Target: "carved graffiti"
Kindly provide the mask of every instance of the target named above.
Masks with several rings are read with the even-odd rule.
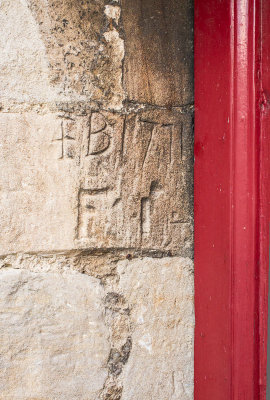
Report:
[[[59,142],[60,146],[60,150],[59,159],[70,158],[72,159],[75,158],[75,154],[76,152],[75,147],[75,143],[76,139],[73,135],[73,133],[72,133],[75,122],[72,118],[61,121],[61,128],[60,137],[54,140],[57,142]]]
[[[56,139],[61,145],[60,159],[79,160],[78,216],[76,232],[76,239],[90,246],[125,246],[153,248],[153,247],[176,248],[190,233],[186,234],[184,227],[191,228],[192,211],[189,207],[192,182],[192,169],[186,167],[192,164],[192,156],[190,142],[190,117],[176,112],[161,110],[151,110],[123,115],[104,111],[100,112],[94,111],[74,119],[64,118],[61,124],[61,137]]]
[[[108,126],[104,116],[101,113],[95,112],[90,115],[90,125],[88,139],[87,148],[87,152],[86,156],[93,155],[101,154],[105,152],[109,148],[111,140],[111,136],[106,129]]]
[[[152,109],[127,113],[91,110],[74,112],[71,119],[69,112],[41,114],[32,119],[32,115],[27,116],[27,123],[16,114],[16,124],[12,125],[14,134],[12,147],[20,153],[19,144],[20,131],[24,129],[23,148],[24,162],[18,165],[18,178],[14,179],[14,174],[7,172],[2,179],[10,178],[4,183],[17,200],[16,205],[22,215],[20,231],[25,231],[24,221],[30,218],[25,210],[33,209],[41,227],[46,215],[53,215],[50,222],[52,237],[45,230],[28,222],[37,239],[40,231],[49,243],[53,242],[54,248],[135,248],[173,250],[191,246],[192,212],[190,201],[192,194],[192,152],[191,115],[182,114],[176,110]],[[20,196],[23,190],[29,191],[27,203],[23,203]],[[35,191],[38,202],[32,201],[32,189],[38,187]],[[11,122],[3,117],[3,129]],[[1,145],[6,146],[6,137],[2,134]],[[59,236],[59,223],[63,228],[64,235]],[[10,244],[15,241],[10,231]],[[38,248],[38,238],[33,247]],[[31,162],[34,153],[35,165]],[[6,165],[12,165],[12,158]]]

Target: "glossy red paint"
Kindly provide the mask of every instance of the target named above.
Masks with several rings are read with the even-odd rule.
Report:
[[[261,15],[261,40],[260,44],[261,48],[260,87],[260,110],[261,122],[260,149],[260,241],[260,267],[259,308],[260,350],[260,385],[261,389],[260,394],[260,400],[265,400],[266,396],[266,377],[267,355],[267,325],[268,305],[268,287],[269,259],[269,231],[270,209],[270,117],[270,22],[270,1],[266,0],[262,2]]]
[[[195,189],[195,314],[196,318],[195,337],[195,400],[265,400],[267,297],[268,256],[269,242],[269,169],[269,135],[270,119],[269,115],[270,75],[270,5],[268,0],[237,0],[233,1],[195,0]]]

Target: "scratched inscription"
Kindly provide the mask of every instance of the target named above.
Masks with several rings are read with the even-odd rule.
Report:
[[[18,251],[31,251],[88,248],[136,248],[170,250],[181,250],[181,254],[191,254],[192,207],[190,203],[192,196],[192,151],[191,116],[173,110],[153,109],[149,111],[133,112],[125,114],[101,111],[39,114],[32,113],[20,114],[2,114],[0,120],[0,165],[3,172],[0,176],[1,193],[0,198],[1,217],[3,229],[0,235],[3,254]]]
[[[69,158],[73,160],[79,160],[78,211],[75,238],[76,242],[83,246],[96,247],[120,247],[176,249],[191,244],[187,241],[192,227],[192,213],[189,200],[191,192],[192,178],[191,123],[190,116],[182,115],[176,111],[153,110],[125,115],[107,112],[91,112],[86,116],[76,117],[76,121],[64,120],[61,126],[62,131],[59,139],[59,159]]]

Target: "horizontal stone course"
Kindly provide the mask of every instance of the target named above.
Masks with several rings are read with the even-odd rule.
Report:
[[[64,112],[39,114],[34,112],[0,114],[0,207],[2,211],[0,218],[2,229],[0,233],[1,254],[18,252],[64,250],[80,248],[135,248],[167,250],[190,256],[192,252],[192,210],[190,200],[192,193],[192,162],[190,122],[191,117],[176,110],[156,109],[125,114],[103,111],[89,111],[82,115]]]

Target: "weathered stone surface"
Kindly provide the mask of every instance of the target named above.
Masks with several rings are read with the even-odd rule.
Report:
[[[1,145],[0,150],[0,207],[1,211],[0,222],[1,229],[0,238],[2,254],[31,250],[64,249],[70,246],[73,240],[74,222],[74,215],[77,203],[74,187],[76,183],[76,168],[67,161],[62,161],[61,144],[61,120],[55,114],[39,115],[34,113],[24,114],[17,114],[7,113],[0,116]]]
[[[175,109],[171,111],[163,110],[152,110],[126,114],[119,114],[105,111],[86,112],[82,115],[66,113],[48,113],[43,115],[35,113],[5,113],[0,116],[0,165],[1,169],[0,184],[1,231],[0,236],[2,254],[21,251],[44,251],[90,247],[105,248],[142,248],[170,250],[190,256],[192,247],[192,205],[190,201],[192,194],[192,160],[190,122],[191,117]]]
[[[181,105],[191,103],[193,99],[193,0],[182,1],[176,0],[122,0],[122,14],[125,37],[124,82],[128,100],[131,101],[164,106]]]
[[[54,255],[14,255],[3,258],[0,263],[0,353],[1,359],[0,378],[0,398],[19,400],[33,399],[40,400],[46,399],[125,400],[192,400],[193,392],[193,262],[186,258],[173,257],[158,259],[148,258],[117,261],[88,255]],[[89,275],[79,274],[75,271],[83,271]]]
[[[102,306],[103,290],[96,279],[75,273],[62,275],[54,273],[35,273],[24,270],[16,270],[11,268],[0,271],[0,356],[1,360],[0,377],[0,399],[24,400],[28,399],[45,400],[66,400],[70,399],[87,400],[96,400],[105,382],[107,375],[106,363],[110,352],[109,339],[109,332],[104,322],[104,310]]]
[[[0,71],[0,101],[22,102],[27,101],[32,103],[41,102],[90,100],[111,108],[120,108],[124,97],[124,93],[122,85],[122,63],[124,55],[124,44],[120,34],[119,20],[121,13],[120,4],[109,5],[103,0],[90,1],[64,0],[8,0],[2,0],[0,6],[0,19],[1,29],[0,46],[1,50]]]
[[[119,289],[127,300],[131,310],[132,340],[132,348],[129,359],[123,370],[123,389],[122,400],[137,400],[141,399],[148,400],[189,400],[193,399],[193,332],[194,328],[193,309],[193,264],[191,260],[178,258],[166,258],[159,260],[145,259],[121,262],[118,267],[118,272],[120,277]]]
[[[49,66],[46,57],[45,48],[39,34],[38,24],[34,20],[26,1],[3,0],[0,4],[0,24],[1,28],[0,43],[1,52],[0,65],[0,102],[15,101],[19,102],[28,101],[53,101],[58,93],[49,85]]]
[[[0,6],[0,272],[0,400],[192,400],[193,387],[193,297],[192,255],[193,235],[192,168],[193,164],[192,119],[192,4],[191,0],[20,0],[1,0]]]

